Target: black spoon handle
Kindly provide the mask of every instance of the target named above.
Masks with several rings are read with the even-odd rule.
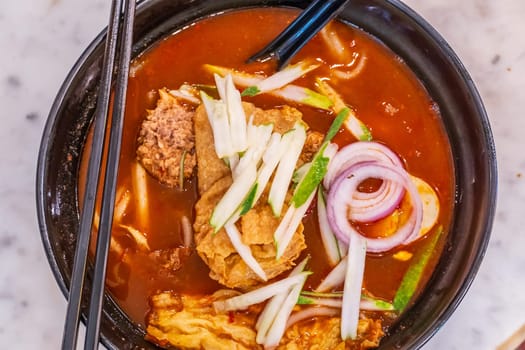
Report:
[[[259,61],[274,57],[277,61],[277,66],[278,70],[286,66],[294,55],[316,34],[332,19],[333,19],[342,8],[349,0],[315,0],[282,32],[276,38],[260,51],[249,58],[247,62]]]

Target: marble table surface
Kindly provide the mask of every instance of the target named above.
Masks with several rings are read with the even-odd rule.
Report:
[[[60,343],[66,303],[55,282],[45,257],[37,226],[34,189],[37,153],[44,124],[54,97],[67,73],[86,46],[103,27],[108,17],[110,0],[24,0],[10,1],[2,0],[0,7],[0,168],[0,349],[57,349]],[[499,192],[496,219],[489,247],[476,279],[465,298],[451,318],[423,349],[494,349],[525,322],[525,279],[522,280],[525,263],[525,136],[525,116],[523,110],[525,96],[525,0],[406,0],[407,4],[424,16],[445,38],[455,50],[473,77],[488,109],[497,148],[499,172]]]

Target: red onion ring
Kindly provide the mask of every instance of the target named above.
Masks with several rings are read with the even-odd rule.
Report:
[[[292,314],[287,321],[286,328],[288,328],[294,324],[301,321],[305,319],[317,317],[332,317],[337,316],[341,314],[340,308],[336,308],[326,307],[321,306],[319,307],[309,307],[301,310]]]
[[[332,183],[339,173],[347,168],[351,165],[358,162],[367,160],[372,161],[378,161],[402,167],[404,166],[399,158],[394,152],[384,145],[377,142],[369,141],[361,141],[352,143],[340,149],[332,159],[328,170],[323,180],[323,184],[325,188],[329,189]]]
[[[412,206],[412,210],[410,216],[403,226],[390,236],[385,238],[372,238],[364,237],[367,242],[367,251],[372,252],[384,252],[402,244],[406,244],[417,238],[421,226],[422,218],[422,203],[416,188],[410,179],[408,174],[403,168],[392,165],[388,165],[375,161],[368,161],[354,164],[339,174],[332,183],[328,196],[327,205],[327,213],[332,230],[341,241],[348,244],[349,240],[352,235],[361,235],[350,223],[348,219],[348,202],[347,198],[352,197],[361,182],[369,178],[375,178],[395,183],[405,188],[409,195]],[[392,207],[386,206],[382,208],[387,212],[385,216],[392,211]]]
[[[349,215],[350,220],[361,222],[366,222],[375,221],[383,218],[390,213],[384,210],[387,208],[394,208],[398,206],[402,199],[405,193],[404,187],[397,183],[389,181],[384,181],[377,190],[371,193],[356,191],[349,197],[347,203],[352,209]],[[331,161],[323,183],[325,188],[329,189],[336,177],[344,170],[356,163],[367,161],[375,161],[382,164],[391,165],[402,168],[403,164],[397,155],[387,147],[377,142],[355,142],[343,148],[335,155]]]

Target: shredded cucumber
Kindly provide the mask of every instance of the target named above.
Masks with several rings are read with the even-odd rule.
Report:
[[[255,164],[252,163],[245,168],[242,174],[235,179],[230,187],[226,192],[214,209],[210,221],[210,225],[214,228],[214,232],[219,231],[241,205],[246,198],[255,183],[257,174]]]
[[[223,312],[235,310],[242,310],[247,308],[252,305],[260,303],[280,293],[285,292],[290,288],[302,282],[310,273],[308,272],[301,272],[301,273],[286,278],[251,291],[222,301],[217,301],[213,303],[215,309]]]
[[[304,87],[291,84],[275,90],[267,91],[268,94],[293,102],[304,105],[308,105],[318,109],[330,110],[333,105],[332,100],[323,94]],[[229,68],[207,64],[203,67],[210,72],[219,74],[225,76],[231,73],[234,84],[249,88],[243,92],[243,96],[254,95],[260,92],[256,85],[265,79],[264,76],[237,71]]]
[[[440,226],[434,233],[426,243],[423,249],[412,260],[412,262],[404,276],[394,298],[393,304],[396,310],[402,311],[406,308],[416,291],[419,283],[422,277],[429,260],[435,249],[438,241],[442,234],[443,228]]]
[[[276,218],[280,216],[285,199],[294,170],[306,139],[306,131],[302,123],[296,123],[293,130],[285,134],[282,138],[286,139],[290,138],[291,140],[285,142],[290,142],[289,148],[285,152],[279,162],[269,194],[268,201]]]
[[[258,262],[253,256],[249,246],[248,246],[242,242],[241,235],[234,223],[228,222],[225,226],[225,230],[232,244],[242,259],[251,270],[264,281],[267,281],[267,277],[266,274]]]
[[[296,64],[287,66],[286,68],[262,80],[255,85],[247,88],[242,94],[244,96],[253,96],[257,94],[279,89],[285,86],[311,71],[319,67],[319,64],[311,64],[305,61],[302,61]]]

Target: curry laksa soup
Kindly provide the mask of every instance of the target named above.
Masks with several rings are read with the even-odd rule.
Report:
[[[454,175],[449,144],[440,120],[439,110],[417,78],[395,54],[365,32],[334,20],[307,44],[286,68],[278,72],[274,61],[246,63],[246,59],[269,42],[299,13],[285,8],[258,8],[233,11],[205,18],[169,36],[135,60],[131,69],[107,279],[108,290],[128,317],[144,330],[146,339],[163,348],[196,349],[360,349],[376,348],[398,316],[411,305],[429,278],[438,259],[449,228],[453,206]],[[84,154],[81,184],[84,180],[87,158]]]

